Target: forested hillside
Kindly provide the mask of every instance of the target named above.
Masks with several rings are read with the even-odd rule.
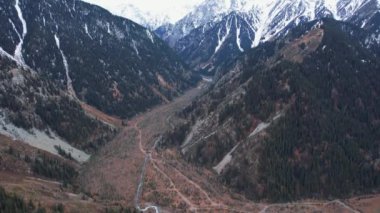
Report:
[[[45,79],[29,68],[21,66],[11,58],[4,54],[0,56],[0,124],[1,128],[0,133],[21,139],[31,137],[35,134],[45,134],[54,141],[54,136],[59,137],[67,141],[75,147],[90,152],[94,151],[112,137],[114,129],[102,123],[87,116],[77,101],[73,99],[66,93],[56,86],[50,81]],[[43,143],[44,138],[39,138],[40,142]]]
[[[308,198],[342,197],[354,194],[371,192],[380,186],[380,113],[379,109],[380,99],[379,73],[380,65],[378,56],[365,46],[365,32],[357,27],[328,19],[301,25],[283,38],[260,46],[241,58],[233,67],[228,74],[219,80],[205,95],[182,112],[182,116],[191,121],[168,135],[169,142],[167,146],[178,146],[186,159],[196,164],[212,168],[218,173],[222,182],[245,194],[252,199],[263,200],[281,201]]]

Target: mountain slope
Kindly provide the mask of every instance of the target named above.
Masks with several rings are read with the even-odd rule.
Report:
[[[221,181],[252,199],[279,201],[310,198],[340,197],[380,189],[380,156],[378,151],[380,143],[379,107],[380,101],[379,95],[380,66],[378,56],[365,46],[366,32],[357,27],[327,19],[321,21],[303,24],[277,40],[259,46],[243,56],[230,68],[228,73],[215,83],[205,95],[181,113],[188,122],[167,135],[167,146],[175,146],[179,148],[186,159],[193,163],[214,169],[220,176]]]
[[[185,69],[182,63],[168,47],[150,31],[128,20],[114,16],[101,8],[79,1],[70,0],[58,1],[33,1],[29,0],[11,1],[1,0],[0,5],[1,9],[0,20],[2,26],[0,44],[4,51],[13,55],[19,62],[24,63],[41,74],[47,76],[62,88],[66,88],[72,95],[108,113],[124,117],[129,117],[150,107],[172,98],[191,85],[190,73]]]
[[[14,138],[12,139],[23,141],[35,147],[52,153],[58,155],[60,147],[61,151],[71,154],[72,158],[80,162],[88,161],[89,155],[85,153],[93,153],[96,149],[107,141],[113,135],[113,129],[87,116],[82,109],[78,102],[74,100],[67,94],[58,88],[51,82],[40,77],[35,71],[21,66],[15,62],[14,58],[1,51],[0,52],[0,134]]]
[[[244,14],[232,13],[231,14],[223,18],[223,20],[212,26],[207,26],[195,29],[186,37],[178,41],[175,48],[181,57],[187,62],[189,66],[201,71],[205,70],[205,74],[209,74],[215,69],[214,66],[222,63],[226,60],[233,59],[246,50],[251,49],[251,36],[255,34],[245,20]]]

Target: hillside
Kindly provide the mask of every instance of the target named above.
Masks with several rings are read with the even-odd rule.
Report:
[[[192,85],[192,79],[191,74],[170,48],[156,36],[148,30],[126,19],[118,17],[99,7],[75,0],[53,1],[35,1],[29,0],[11,1],[1,0],[0,5],[0,23],[2,27],[0,45],[4,51],[12,55],[20,62],[29,66],[40,74],[49,78],[59,87],[68,91],[73,96],[107,113],[127,118],[178,95],[185,89]]]
[[[75,159],[81,162],[86,161],[89,156],[82,151],[92,153],[108,140],[112,136],[114,129],[102,123],[87,116],[77,101],[72,99],[68,94],[58,88],[51,82],[42,78],[34,71],[29,68],[20,66],[12,57],[5,54],[0,54],[0,124],[1,128],[0,133],[31,144],[31,145],[58,155],[55,146],[59,146],[68,153],[71,153]]]
[[[220,181],[240,192],[252,199],[277,201],[312,198],[342,197],[358,193],[371,192],[379,187],[380,182],[379,155],[380,130],[379,121],[379,74],[380,66],[378,57],[365,46],[365,32],[355,26],[327,19],[302,25],[284,37],[260,46],[239,59],[224,77],[214,84],[206,94],[182,112],[182,116],[189,121],[167,135],[169,147],[176,146],[181,150],[183,157],[192,163],[212,169],[219,174]]]

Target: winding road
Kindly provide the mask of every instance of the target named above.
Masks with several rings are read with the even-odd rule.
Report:
[[[151,205],[144,208],[140,207],[140,202],[143,190],[144,182],[145,180],[146,168],[148,164],[151,160],[152,159],[151,152],[153,150],[154,150],[157,144],[158,140],[155,143],[155,144],[148,153],[144,150],[142,143],[142,135],[141,130],[138,126],[139,122],[135,122],[134,127],[134,128],[138,133],[138,141],[140,149],[140,150],[144,155],[145,153],[145,158],[141,171],[141,173],[136,193],[135,200],[135,206],[137,210],[141,212],[145,212],[151,209],[153,209],[156,213],[160,213],[159,207],[155,205]]]

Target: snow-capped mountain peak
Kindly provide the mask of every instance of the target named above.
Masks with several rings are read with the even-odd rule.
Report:
[[[162,15],[158,16],[150,12],[146,12],[142,11],[138,8],[135,6],[131,4],[122,4],[118,6],[119,10],[115,10],[115,14],[122,17],[126,17],[131,20],[139,24],[149,28],[153,30],[165,24],[170,23],[170,17],[166,15]]]
[[[115,15],[130,19],[135,22],[151,29],[156,29],[161,26],[169,24],[173,24],[182,18],[191,11],[203,0],[161,0],[158,2],[155,0],[81,0],[83,1],[100,6],[106,9]]]
[[[164,33],[160,32],[159,35],[178,51],[183,59],[192,66],[198,66],[194,69],[213,72],[218,63],[222,63],[227,58],[232,58],[249,49],[257,46],[261,43],[272,40],[287,34],[287,32],[299,24],[323,18],[332,18],[353,23],[364,28],[368,21],[379,9],[378,0],[265,0],[206,0]],[[377,37],[376,33],[372,40],[375,41]]]
[[[262,34],[263,39],[267,40],[274,34],[279,32],[290,23],[295,22],[299,23],[301,19],[306,20],[313,20],[322,17],[332,17],[338,20],[346,20],[353,16],[360,8],[369,3],[377,0],[269,0],[265,1],[261,0],[205,0],[185,17],[177,22],[170,34],[166,35],[171,44],[190,33],[194,29],[206,24],[219,22],[227,15],[232,12],[238,12],[250,18],[247,21],[255,31],[255,34]],[[256,37],[253,46],[256,46],[260,40]],[[265,34],[270,34],[269,37]]]

